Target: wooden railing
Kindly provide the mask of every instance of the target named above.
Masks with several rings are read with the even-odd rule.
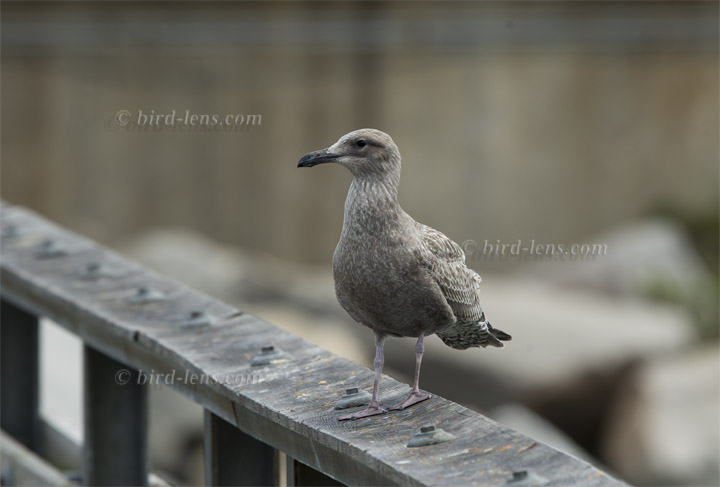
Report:
[[[84,343],[84,462],[81,480],[86,485],[146,485],[148,477],[147,424],[147,388],[142,374],[176,374],[172,386],[205,408],[205,476],[207,485],[337,485],[625,485],[593,466],[525,436],[440,396],[402,412],[350,422],[339,422],[333,406],[348,388],[372,384],[372,372],[253,316],[157,274],[98,245],[61,228],[23,208],[2,204],[2,252],[1,257],[2,343],[2,429],[35,452],[41,452],[38,404],[38,319],[45,316],[78,336]],[[408,447],[410,439],[432,437],[435,433],[419,431],[428,424],[455,436],[449,441],[421,447]],[[407,386],[386,377],[382,385],[386,401],[406,395]],[[279,451],[288,457],[287,479],[279,479]]]

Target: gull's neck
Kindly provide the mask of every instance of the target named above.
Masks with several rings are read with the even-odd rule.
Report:
[[[399,178],[385,177],[365,177],[356,175],[353,179],[349,189],[345,204],[344,219],[344,231],[350,225],[358,225],[368,231],[381,231],[384,227],[397,221],[403,212],[397,200]]]
[[[376,177],[354,176],[348,193],[348,198],[359,199],[367,202],[373,205],[386,204],[397,204],[398,182],[388,174],[388,177]]]

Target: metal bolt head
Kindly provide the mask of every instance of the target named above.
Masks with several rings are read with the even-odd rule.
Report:
[[[260,351],[251,361],[251,366],[259,366],[287,362],[289,359],[286,353],[282,350],[271,345],[267,346],[263,346]]]
[[[212,316],[207,314],[204,310],[192,310],[189,314],[187,319],[183,323],[184,326],[205,326],[212,325],[215,320]]]
[[[437,428],[433,425],[429,425],[421,427],[420,432],[411,437],[407,444],[407,447],[419,447],[432,445],[454,440],[455,436],[441,429]]]
[[[62,244],[58,243],[55,239],[49,238],[42,242],[36,255],[39,258],[50,258],[64,256],[66,253],[66,251]]]
[[[135,294],[128,299],[129,302],[135,304],[143,304],[157,301],[161,301],[164,299],[164,295],[161,291],[142,285],[137,288]]]
[[[98,262],[91,262],[86,265],[81,277],[87,280],[94,280],[104,276],[102,275],[104,274],[102,264]]]
[[[538,474],[532,471],[524,470],[519,471],[514,471],[511,478],[506,481],[505,485],[516,487],[542,487],[550,484],[549,480]]]
[[[345,388],[345,394],[335,403],[334,408],[336,410],[367,405],[370,401],[372,397],[369,392],[362,390],[358,387]]]
[[[88,281],[93,281],[108,278],[112,278],[117,276],[117,272],[112,270],[107,264],[100,261],[91,261],[86,263],[82,271],[79,276],[80,279]]]

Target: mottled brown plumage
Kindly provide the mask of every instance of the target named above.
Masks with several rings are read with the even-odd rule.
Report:
[[[375,381],[372,401],[367,409],[339,419],[354,419],[384,412],[377,400],[378,390],[383,361],[383,342],[389,336],[417,337],[415,382],[409,397],[393,409],[402,409],[428,398],[418,387],[424,335],[437,334],[447,345],[459,349],[490,346],[503,347],[502,342],[512,337],[488,324],[479,301],[480,276],[465,265],[465,254],[457,244],[438,231],[415,221],[401,208],[396,198],[400,178],[401,160],[397,146],[387,134],[373,129],[361,129],[345,135],[329,148],[307,154],[298,163],[298,167],[311,167],[318,164],[332,162],[342,165],[351,171],[353,178],[345,204],[343,229],[333,257],[333,273],[337,298],[342,307],[358,322],[372,329],[376,335]]]

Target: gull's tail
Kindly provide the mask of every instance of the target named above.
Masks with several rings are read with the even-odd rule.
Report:
[[[445,344],[453,348],[463,350],[472,347],[484,347],[491,346],[500,348],[504,346],[502,342],[512,340],[511,335],[499,329],[493,327],[485,318],[484,312],[480,321],[473,323],[457,324],[437,334]]]
[[[488,322],[488,331],[491,336],[497,340],[498,340],[498,344],[494,346],[503,347],[502,341],[512,341],[512,336],[505,332],[499,329],[495,328]]]

